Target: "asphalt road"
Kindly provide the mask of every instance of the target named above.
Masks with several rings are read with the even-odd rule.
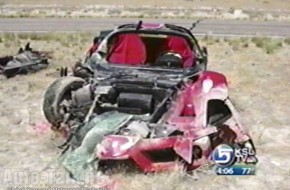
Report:
[[[0,18],[0,32],[39,32],[37,33],[46,32],[91,32],[98,31],[101,29],[110,29],[115,26],[129,22],[136,22],[140,19],[128,18]],[[290,22],[280,22],[268,21],[266,22],[260,21],[230,20],[204,20],[198,24],[194,31],[195,34],[200,35],[209,34],[215,36],[250,36],[259,35],[275,37],[290,37]],[[141,19],[144,21],[156,23],[156,22],[177,24],[182,26],[189,27],[194,20],[170,19]]]

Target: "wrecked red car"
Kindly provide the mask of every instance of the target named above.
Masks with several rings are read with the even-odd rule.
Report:
[[[62,163],[75,179],[82,179],[81,175],[84,170],[92,166],[100,168],[118,162],[128,162],[132,163],[144,172],[154,172],[170,170],[177,167],[193,170],[208,162],[212,150],[217,146],[224,143],[233,144],[241,147],[245,146],[255,148],[250,136],[239,120],[238,114],[228,96],[228,84],[224,75],[206,69],[207,61],[207,48],[201,48],[197,40],[189,29],[171,24],[148,24],[141,21],[139,23],[122,25],[111,31],[103,31],[99,37],[94,39],[94,44],[90,50],[84,63],[75,67],[72,74],[68,74],[66,70],[62,70],[62,77],[53,82],[46,91],[43,106],[44,113],[48,121],[53,125],[53,129],[62,132],[66,138],[65,143],[59,147],[64,148]]]

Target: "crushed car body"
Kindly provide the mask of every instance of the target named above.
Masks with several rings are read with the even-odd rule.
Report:
[[[65,148],[62,161],[63,166],[73,175],[75,179],[82,180],[82,172],[90,166],[100,168],[113,162],[128,162],[132,163],[144,172],[152,172],[167,171],[177,167],[184,168],[189,171],[197,168],[209,162],[209,158],[214,148],[223,143],[229,144],[241,147],[246,146],[256,150],[248,132],[240,122],[238,114],[229,98],[227,80],[223,74],[207,70],[207,49],[199,46],[198,42],[190,30],[179,26],[168,24],[148,24],[141,21],[139,23],[122,25],[100,37],[94,39],[94,44],[88,53],[88,56],[83,64],[77,64],[71,75],[62,70],[62,76],[51,84],[46,91],[43,106],[44,113],[48,121],[53,125],[53,129],[62,133],[67,141],[59,147]]]
[[[36,51],[34,50],[30,47],[30,43],[27,43],[25,47],[26,48],[20,48],[18,52],[15,56],[8,56],[0,57],[0,74],[2,74],[9,78],[19,74],[25,74],[38,71],[44,69],[49,65],[48,60],[51,56],[51,52],[40,51]]]

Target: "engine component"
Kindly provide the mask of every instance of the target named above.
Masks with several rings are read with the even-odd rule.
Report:
[[[86,106],[84,105],[89,105],[92,101],[92,94],[91,90],[90,85],[87,85],[83,87],[72,92],[72,98],[73,104],[77,106],[77,107]]]
[[[95,94],[104,95],[105,94],[109,94],[109,93],[112,88],[112,86],[97,86],[95,90]]]
[[[127,135],[139,135],[143,137],[144,138],[145,138],[149,135],[149,131],[150,131],[146,123],[147,122],[139,121],[134,121],[132,122],[126,127],[125,132]]]
[[[112,104],[114,104],[116,101],[117,95],[115,89],[111,86],[103,86],[99,85],[101,86],[97,86],[95,90],[94,89],[94,94],[97,95],[101,95],[99,100],[103,102],[108,102]]]
[[[129,93],[120,93],[119,97],[117,99],[117,103],[119,107],[133,108],[140,109],[141,109],[143,113],[151,113],[153,109],[153,99],[152,95],[145,94]]]
[[[152,130],[150,134],[150,138],[155,138],[166,137],[176,134],[176,135],[178,134],[182,134],[181,132],[177,130],[173,127],[168,125],[169,126],[164,125],[156,124],[151,123],[150,126],[152,129]]]

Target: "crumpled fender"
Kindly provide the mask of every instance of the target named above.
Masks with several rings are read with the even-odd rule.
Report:
[[[194,92],[192,93],[198,93],[204,96],[207,96],[211,91],[216,90],[222,90],[227,96],[228,92],[228,84],[226,79],[224,75],[223,74],[211,71],[204,71],[195,83],[193,83],[192,87],[194,88]]]
[[[191,163],[192,161],[192,147],[195,141],[216,132],[216,128],[207,126],[206,116],[207,110],[207,104],[208,100],[214,99],[218,99],[225,100],[228,96],[228,85],[225,76],[219,73],[210,71],[204,71],[196,81],[185,89],[184,103],[186,108],[196,109],[193,111],[187,109],[188,113],[195,112],[195,119],[192,124],[193,126],[185,130],[185,136],[177,140],[174,146],[174,149],[177,154],[183,158],[186,162]],[[206,149],[202,151],[209,152]]]
[[[185,135],[177,139],[175,143],[173,148],[176,153],[177,154],[184,159],[187,163],[191,164],[193,159],[193,155],[192,151],[193,149],[193,145],[197,145],[201,147],[204,156],[208,156],[209,151],[210,147],[209,140],[208,136],[218,131],[215,127],[206,127],[206,128],[195,130],[190,130],[185,132]]]
[[[183,158],[186,162],[191,163],[192,159],[192,140],[187,138],[181,138],[177,139],[177,140],[174,145],[174,150],[179,156]]]
[[[195,121],[195,125],[198,126],[206,127],[207,125],[206,117],[208,101],[212,99],[217,99],[224,100],[228,98],[228,85],[225,76],[219,73],[210,71],[206,71],[201,74],[201,75],[196,82],[191,85],[190,90],[190,98],[187,98],[186,103],[186,105],[190,104],[194,105],[191,107],[194,107],[196,116]]]
[[[207,101],[211,99],[226,99],[228,96],[228,85],[225,76],[219,73],[210,71],[204,71],[194,83],[188,85],[185,90],[185,100],[184,102],[186,107],[194,107],[198,106],[202,102]],[[203,108],[199,108],[200,110],[198,111],[202,111]],[[189,104],[194,104],[192,105]]]

